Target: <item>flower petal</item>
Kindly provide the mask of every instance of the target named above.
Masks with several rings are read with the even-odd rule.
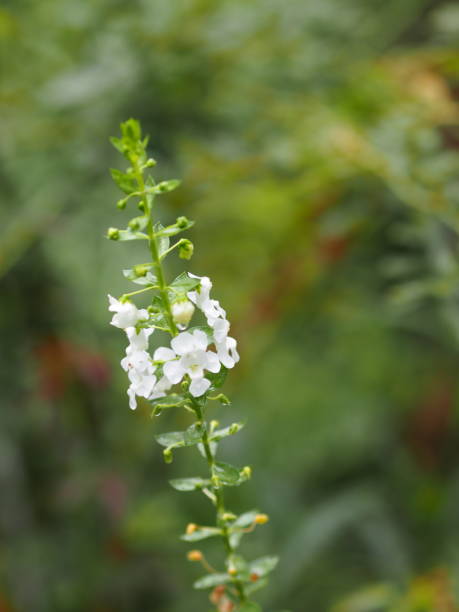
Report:
[[[182,366],[179,361],[169,361],[164,364],[163,369],[164,373],[173,385],[177,383],[182,379],[186,372]]]
[[[165,347],[160,347],[155,351],[153,356],[155,361],[161,361],[165,362],[173,359],[177,356],[176,355],[172,349]]]
[[[209,342],[208,341],[207,334],[201,330],[195,330],[193,333],[193,337],[195,345],[195,349],[201,350],[205,350],[207,347]]]
[[[210,371],[210,372],[217,373],[220,371],[221,366],[220,361],[217,355],[213,351],[209,351],[206,353],[207,361],[206,369]]]
[[[194,350],[195,346],[195,342],[192,334],[188,332],[182,332],[172,339],[171,344],[174,351],[179,355],[183,355]]]
[[[205,378],[201,378],[197,379],[193,379],[191,383],[189,389],[190,393],[195,397],[198,397],[202,395],[207,391],[211,384],[209,380]]]

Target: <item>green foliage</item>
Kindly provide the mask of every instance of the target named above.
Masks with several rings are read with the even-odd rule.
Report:
[[[256,479],[229,493],[242,508],[258,502],[273,518],[267,529],[272,548],[281,552],[282,561],[269,587],[259,595],[267,610],[327,610],[370,584],[383,584],[401,600],[412,577],[440,564],[457,576],[457,394],[457,300],[454,289],[457,260],[457,11],[455,3],[392,0],[376,5],[362,0],[276,3],[267,1],[92,3],[4,2],[0,11],[0,42],[8,50],[0,96],[2,114],[0,270],[2,277],[2,405],[0,427],[3,575],[0,607],[44,612],[103,609],[178,612],[205,609],[201,593],[187,592],[196,567],[175,562],[181,548],[167,534],[178,532],[197,509],[199,494],[182,496],[166,488],[164,468],[154,460],[148,402],[133,417],[119,406],[125,392],[124,373],[119,371],[120,341],[106,325],[105,293],[130,291],[119,271],[144,261],[145,242],[99,244],[104,228],[139,215],[136,198],[127,199],[107,179],[107,165],[126,169],[106,140],[122,117],[140,116],[166,176],[183,176],[183,186],[161,197],[151,192],[166,226],[182,213],[199,220],[190,237],[199,246],[194,265],[212,278],[233,320],[234,334],[241,342],[241,370],[226,383],[233,402],[231,421],[251,416],[245,433],[224,446],[225,460],[261,466]],[[188,416],[175,409],[164,414],[164,430],[185,430]],[[166,472],[199,474],[198,464],[189,465],[183,452]],[[141,529],[126,529],[133,511],[144,504]],[[106,203],[121,197],[125,209],[116,222]],[[206,542],[210,558],[219,558],[217,537]],[[214,402],[211,417],[219,419],[221,408]],[[256,531],[252,542],[263,555]]]

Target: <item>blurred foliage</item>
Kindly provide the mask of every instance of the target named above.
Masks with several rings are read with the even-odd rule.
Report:
[[[264,599],[265,609],[414,612],[451,610],[457,605],[459,564],[458,341],[459,121],[459,9],[452,0],[331,0],[313,1],[235,0],[94,0],[87,2],[4,0],[0,9],[0,42],[2,50],[0,173],[2,181],[0,227],[2,409],[0,413],[0,610],[46,612],[186,611],[199,609],[201,597],[188,591],[197,569],[184,561],[185,547],[173,538],[189,520],[207,521],[199,499],[190,494],[185,501],[167,487],[168,478],[199,470],[199,464],[163,466],[153,436],[160,426],[150,421],[147,410],[128,411],[124,377],[118,366],[123,341],[108,327],[106,292],[122,293],[126,285],[120,271],[138,258],[104,241],[103,234],[113,220],[116,191],[106,169],[116,163],[108,139],[120,121],[134,115],[143,121],[164,178],[183,177],[183,186],[171,195],[163,219],[183,214],[198,221],[192,235],[197,251],[189,270],[213,277],[217,295],[228,309],[242,349],[241,365],[228,382],[234,399],[231,419],[249,417],[248,430],[225,446],[225,459],[239,458],[255,467],[253,481],[231,498],[236,510],[257,501],[272,518],[250,554],[281,550],[281,565]],[[188,425],[170,414],[171,428]],[[225,409],[215,413],[225,422]]]

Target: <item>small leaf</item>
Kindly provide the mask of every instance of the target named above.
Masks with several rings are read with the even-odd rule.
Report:
[[[179,407],[183,405],[187,400],[185,396],[178,394],[171,394],[166,396],[152,400],[151,399],[151,404],[157,408],[161,410],[175,407]]]
[[[255,509],[242,514],[236,519],[232,525],[232,527],[237,527],[244,528],[248,527],[252,525],[254,521],[256,516],[259,514],[259,510]]]
[[[155,275],[149,270],[143,275],[138,275],[138,271],[135,267],[131,269],[124,269],[123,272],[124,277],[139,285],[152,286],[157,283],[157,279]]]
[[[218,389],[224,384],[228,371],[227,367],[221,366],[220,372],[216,373],[206,372],[206,377],[211,381],[211,385],[210,390],[213,391]]]
[[[218,528],[214,527],[201,527],[203,528],[198,528],[190,534],[184,534],[180,536],[180,540],[181,539],[188,542],[193,542],[202,540],[210,537],[219,536],[222,534],[222,530]]]
[[[215,431],[210,435],[209,440],[217,442],[224,438],[235,434],[239,431],[244,427],[244,422],[237,422],[239,423],[234,423],[229,426]]]
[[[164,228],[161,223],[156,223],[154,227],[154,231],[157,237],[158,252],[160,257],[169,249],[170,244],[170,240],[168,236],[163,236],[161,233]]]
[[[211,485],[211,481],[209,479],[205,479],[198,477],[192,477],[190,478],[186,478],[174,479],[169,481],[172,487],[176,490],[186,492],[190,491],[199,490],[203,488]]]
[[[110,169],[111,175],[114,181],[118,186],[124,193],[129,194],[137,190],[137,183],[134,175],[126,174],[117,169]]]
[[[129,229],[125,230],[119,230],[119,234],[118,239],[119,241],[138,240],[142,239],[143,240],[148,240],[148,236],[142,232],[134,231],[133,231]]]
[[[179,226],[176,224],[163,228],[160,233],[161,236],[173,236],[183,231],[185,231],[192,227],[194,225],[194,221],[187,220],[186,224]]]
[[[200,285],[200,280],[190,277],[186,272],[182,272],[170,285],[170,287],[181,292],[185,293],[194,289]]]
[[[135,141],[141,140],[141,129],[139,121],[135,119],[131,118],[120,124],[120,126],[123,137]]]
[[[180,184],[181,181],[177,179],[171,179],[173,180],[163,181],[159,183],[155,186],[155,192],[159,194],[160,193],[166,193],[176,189]]]
[[[213,587],[230,582],[231,579],[229,575],[225,573],[214,573],[205,576],[195,581],[193,585],[195,589],[204,589]]]
[[[184,446],[184,432],[171,432],[167,433],[159,434],[155,436],[156,441],[162,446],[169,448],[174,448],[180,446]]]
[[[218,478],[222,484],[230,486],[234,486],[239,484],[240,477],[240,473],[239,469],[227,463],[221,462],[216,462],[214,465],[214,473]]]
[[[276,556],[264,556],[250,563],[250,574],[256,574],[260,577],[264,576],[271,572],[276,566],[278,564],[279,558]]]

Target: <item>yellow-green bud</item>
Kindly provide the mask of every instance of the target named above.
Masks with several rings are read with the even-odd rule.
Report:
[[[232,521],[236,519],[236,515],[230,512],[226,512],[221,516],[222,520],[227,521]]]
[[[115,228],[112,227],[107,230],[107,237],[111,240],[118,240],[119,238],[119,230],[116,228]]]
[[[141,277],[145,276],[149,269],[149,266],[145,265],[136,265],[135,267],[134,265],[133,271],[136,277]]]
[[[172,463],[173,459],[173,454],[171,450],[167,448],[163,451],[163,456],[165,463]]]
[[[140,226],[138,219],[134,218],[135,219],[131,219],[128,224],[128,227],[133,230],[138,230]]]
[[[245,466],[241,471],[241,476],[243,476],[248,479],[251,478],[252,472],[252,471],[250,466]]]
[[[184,216],[179,216],[176,220],[176,224],[178,228],[183,229],[187,227],[189,223],[189,220]]]
[[[179,244],[178,248],[179,252],[179,257],[183,259],[187,260],[191,259],[192,256],[194,251],[194,247],[192,242],[190,240],[186,239],[182,239]]]
[[[254,523],[260,525],[267,523],[269,520],[269,516],[266,514],[260,513],[255,516]]]

